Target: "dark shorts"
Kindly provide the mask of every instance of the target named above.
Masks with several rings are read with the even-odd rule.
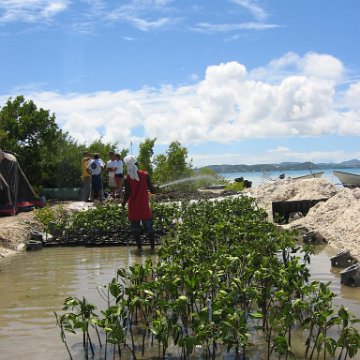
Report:
[[[147,235],[153,234],[154,231],[153,226],[153,220],[151,219],[145,219],[147,220],[131,221],[131,231],[135,233],[141,233],[143,228],[145,228]]]
[[[102,191],[102,182],[101,175],[92,175],[92,190],[95,191]]]
[[[124,177],[123,174],[115,174],[115,178],[119,178],[122,179]]]

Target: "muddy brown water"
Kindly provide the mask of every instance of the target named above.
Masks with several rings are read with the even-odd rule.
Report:
[[[134,247],[123,247],[89,248],[75,247],[77,248],[51,248],[35,252],[24,252],[0,261],[0,359],[55,360],[64,360],[69,358],[64,345],[61,341],[58,328],[55,323],[54,311],[61,313],[62,304],[65,298],[69,296],[86,297],[88,301],[95,304],[101,309],[107,306],[96,290],[100,285],[108,283],[114,277],[116,268],[127,268],[137,263],[144,263],[147,255],[157,257],[144,247],[142,255]],[[313,280],[330,281],[332,290],[336,295],[334,305],[343,304],[360,318],[360,288],[351,288],[340,284],[340,269],[331,268],[330,257],[335,255],[336,251],[328,246],[318,246],[316,250],[316,255],[312,257],[310,268]],[[82,336],[68,334],[68,342],[72,345],[71,352],[75,359],[83,359],[83,355],[80,342]]]

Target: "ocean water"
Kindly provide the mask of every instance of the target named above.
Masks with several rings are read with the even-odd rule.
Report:
[[[263,172],[259,171],[249,172],[234,172],[222,173],[218,174],[226,179],[233,180],[236,178],[243,177],[243,178],[252,182],[252,187],[255,187],[267,182],[274,180],[278,180],[280,174],[285,174],[285,178],[292,178],[296,177],[310,174],[310,170],[290,170],[286,171],[279,171]],[[323,171],[324,172],[321,178],[327,180],[337,186],[342,187],[340,180],[333,174],[333,169],[323,169],[321,170],[312,170],[313,174],[315,172]],[[358,174],[360,174],[360,168],[354,168],[348,169],[337,169],[336,170],[348,172]]]

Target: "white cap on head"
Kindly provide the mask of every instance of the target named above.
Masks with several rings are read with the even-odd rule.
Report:
[[[135,157],[131,155],[129,155],[124,158],[124,162],[127,168],[127,173],[130,177],[131,179],[139,181],[139,177],[137,172],[138,170],[137,164],[136,166],[137,161]]]

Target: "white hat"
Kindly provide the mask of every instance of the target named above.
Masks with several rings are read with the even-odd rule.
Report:
[[[138,170],[137,164],[136,166],[137,161],[135,157],[131,155],[129,155],[124,158],[124,162],[127,168],[127,173],[130,177],[131,179],[139,181],[139,177],[137,172]]]

